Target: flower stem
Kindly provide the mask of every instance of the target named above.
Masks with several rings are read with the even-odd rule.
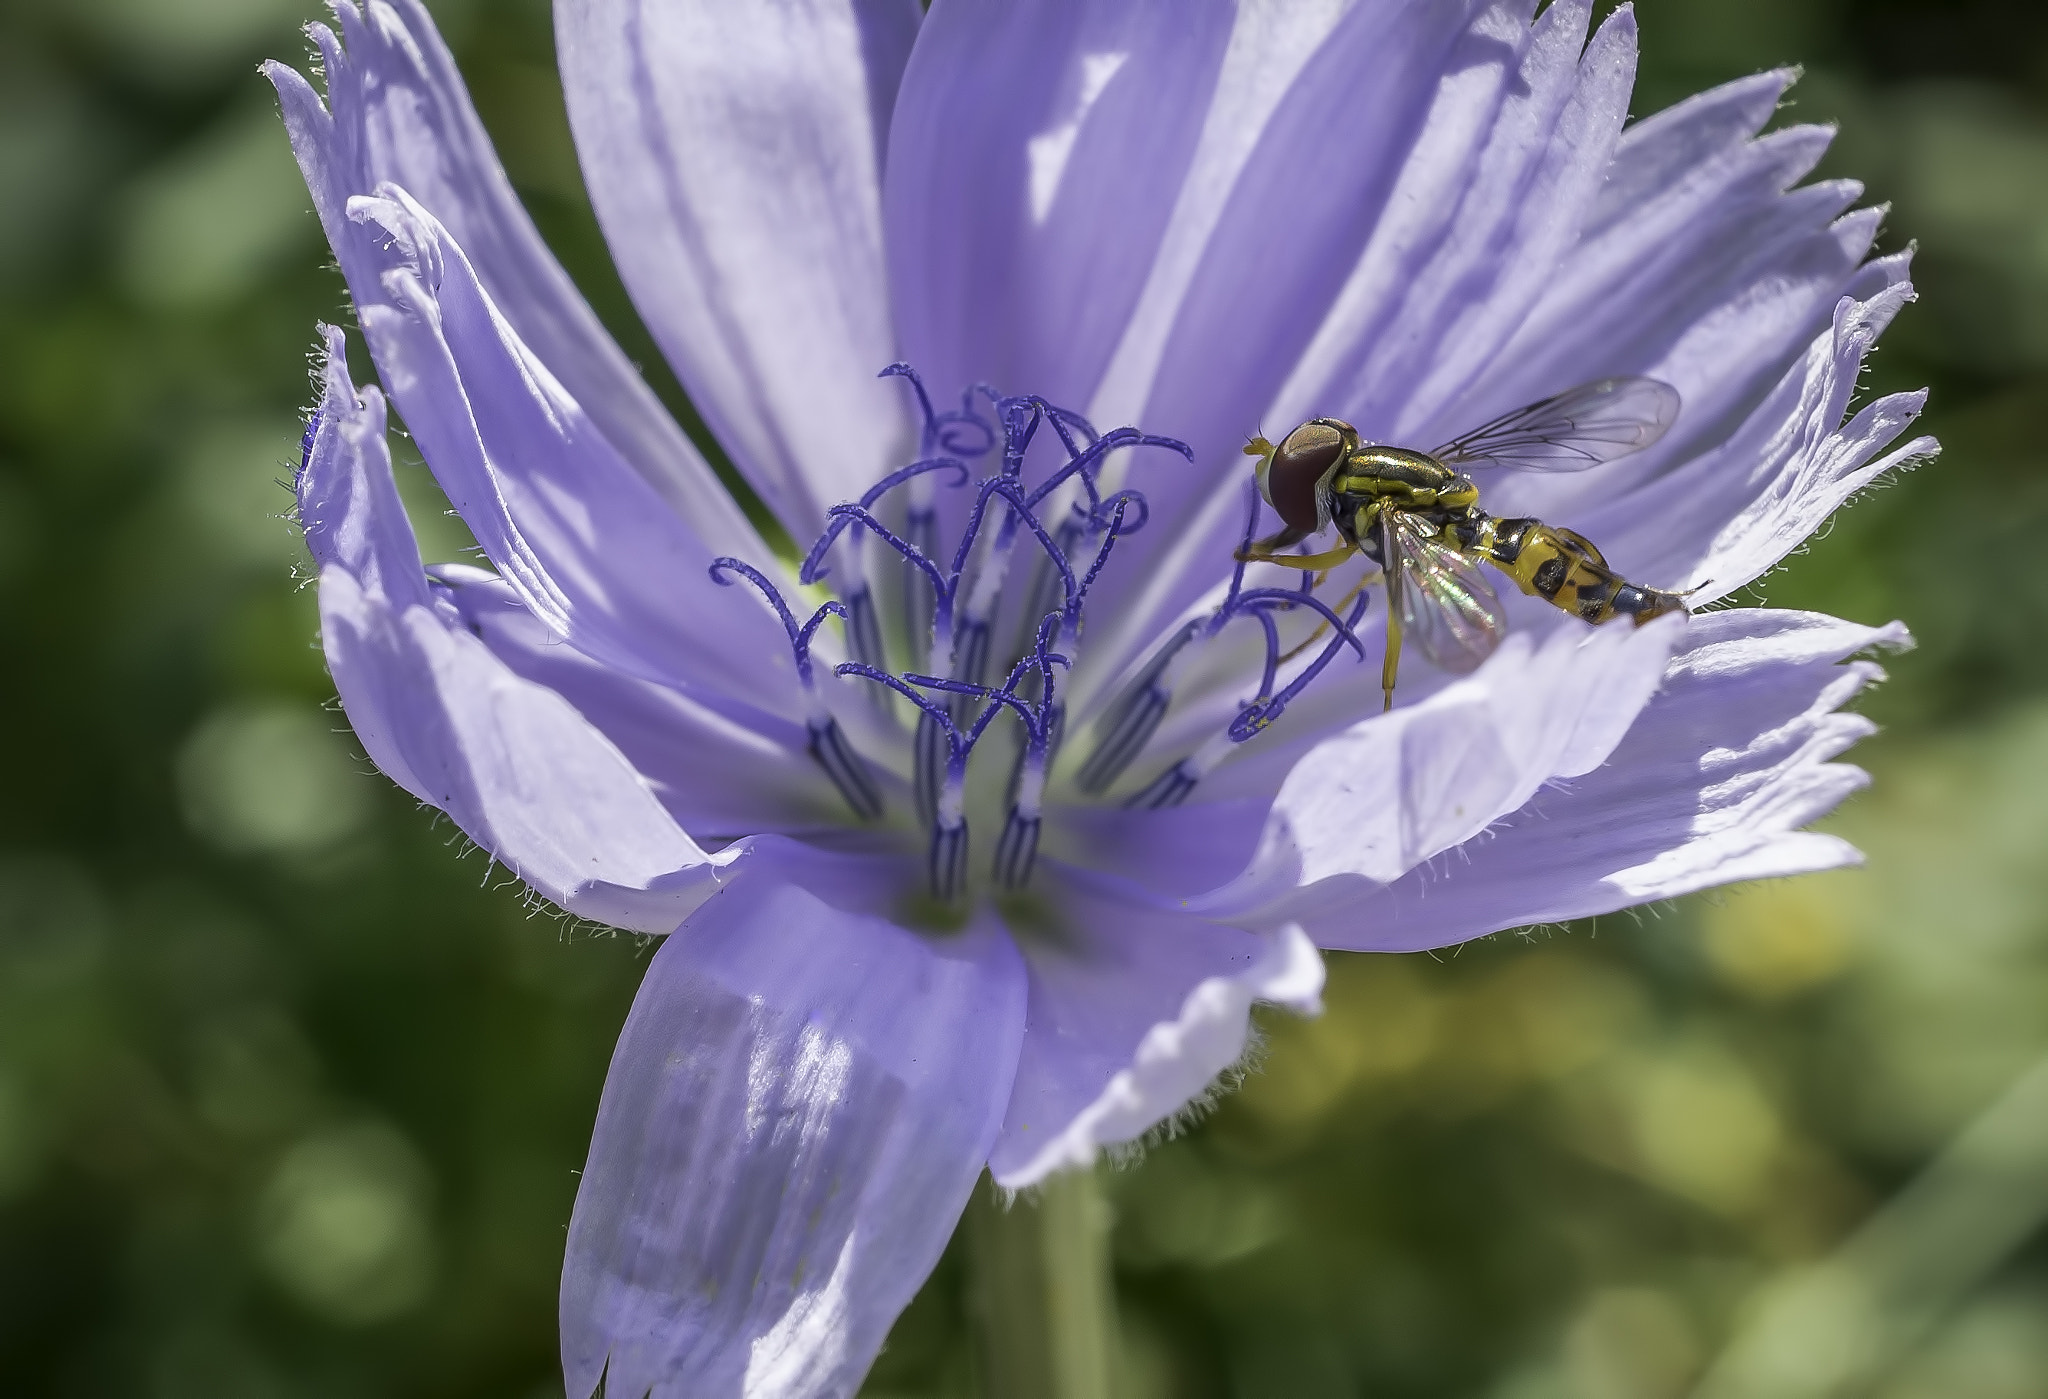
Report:
[[[1109,1253],[1110,1210],[1095,1169],[1052,1176],[1033,1195],[1006,1206],[985,1176],[967,1215],[971,1305],[980,1326],[982,1399],[1112,1399],[1117,1355],[1117,1322]]]

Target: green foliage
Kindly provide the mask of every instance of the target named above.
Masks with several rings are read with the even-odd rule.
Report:
[[[1922,293],[1876,358],[1870,391],[1931,384],[1944,458],[1848,509],[1828,535],[1756,591],[1773,603],[1911,623],[1921,642],[1867,707],[1890,727],[1862,751],[1878,782],[1833,823],[1871,853],[1871,867],[1429,957],[1336,959],[1323,1020],[1271,1019],[1264,1067],[1206,1123],[1110,1179],[1128,1394],[1135,1396],[1486,1396],[1490,1399],[1866,1394],[1888,1399],[2020,1399],[2048,1388],[2042,1060],[2048,1053],[2048,649],[2048,456],[2036,407],[2048,385],[2048,18],[1996,0],[1642,0],[1644,112],[1708,83],[1783,61],[1810,65],[1786,118],[1844,122],[1830,165],[1894,204],[1886,246],[1917,240]],[[0,1367],[8,1393],[57,1396],[557,1396],[552,1310],[562,1235],[603,1071],[645,950],[530,909],[486,861],[373,773],[331,706],[287,495],[314,321],[346,312],[253,61],[299,54],[304,0],[16,0],[0,12],[0,610],[11,630],[0,722],[13,738],[0,791]],[[542,0],[437,5],[515,180],[582,287],[695,430],[607,264],[567,143]],[[960,1260],[951,1256],[904,1319],[869,1388],[877,1396],[958,1394],[971,1373]],[[400,466],[433,557],[459,558],[466,542],[417,463]]]

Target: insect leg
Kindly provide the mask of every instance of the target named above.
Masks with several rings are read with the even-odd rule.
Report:
[[[1315,555],[1290,555],[1261,552],[1257,546],[1236,552],[1237,561],[1249,563],[1256,562],[1273,563],[1303,571],[1325,570],[1341,564],[1356,552],[1356,546],[1347,541],[1337,548]]]
[[[1268,554],[1290,547],[1308,537],[1311,532],[1295,526],[1285,526],[1274,534],[1249,544],[1243,550],[1237,551],[1237,556],[1246,561],[1251,561],[1250,556]]]
[[[1361,535],[1376,522],[1381,530],[1383,569],[1388,583],[1387,638],[1382,671],[1383,713],[1391,710],[1402,644],[1403,580],[1394,535],[1392,514],[1376,503],[1361,510],[1357,522]],[[1375,511],[1376,519],[1367,519],[1367,510]]]
[[[1382,575],[1376,572],[1363,575],[1345,596],[1332,608],[1340,614],[1368,587],[1379,581]],[[1323,620],[1306,639],[1280,657],[1280,664],[1290,661],[1314,645],[1329,629],[1329,623]],[[1321,585],[1322,577],[1318,577],[1317,586]]]

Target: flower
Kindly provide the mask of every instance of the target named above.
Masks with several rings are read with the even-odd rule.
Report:
[[[570,1229],[561,1310],[569,1393],[848,1395],[940,1251],[982,1168],[1019,1188],[1171,1120],[1243,1054],[1254,1001],[1315,1009],[1322,949],[1409,950],[1856,859],[1843,841],[1802,830],[1865,780],[1835,759],[1870,727],[1843,709],[1903,630],[1754,607],[1599,628],[1514,596],[1509,640],[1468,677],[1404,666],[1400,706],[1381,715],[1368,590],[1338,604],[1274,567],[1233,564],[1254,501],[1240,444],[1263,425],[1336,413],[1392,443],[1442,442],[1504,410],[1604,374],[1649,374],[1678,387],[1684,412],[1653,448],[1580,474],[1486,480],[1486,507],[1583,529],[1628,576],[1711,603],[1765,573],[1864,483],[1935,448],[1925,438],[1894,449],[1921,396],[1849,406],[1864,353],[1911,292],[1904,256],[1866,260],[1879,217],[1846,181],[1802,185],[1829,133],[1798,126],[1759,137],[1791,75],[1744,78],[1624,129],[1637,36],[1626,7],[1591,33],[1588,0],[1401,0],[1028,4],[561,0],[556,18],[569,111],[595,206],[634,300],[717,438],[804,557],[778,556],[651,395],[537,238],[418,0],[373,0],[315,28],[327,99],[286,66],[267,68],[382,384],[493,568],[423,564],[391,479],[383,393],[353,385],[332,329],[298,483],[330,668],[353,727],[378,766],[562,909],[664,937],[619,1039]]]

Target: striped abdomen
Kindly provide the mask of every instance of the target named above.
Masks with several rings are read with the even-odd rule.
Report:
[[[1513,579],[1525,594],[1537,596],[1592,623],[1603,623],[1618,615],[1629,616],[1639,625],[1655,617],[1686,610],[1680,595],[1631,584],[1613,571],[1593,543],[1569,529],[1545,525],[1536,519],[1495,519],[1484,521],[1469,544]]]

